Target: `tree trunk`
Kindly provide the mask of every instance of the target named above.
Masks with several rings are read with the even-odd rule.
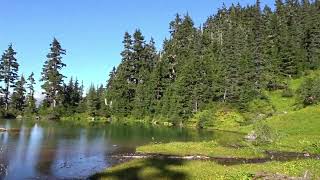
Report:
[[[5,99],[5,111],[8,111],[9,95],[9,82],[6,83]]]
[[[226,102],[227,92],[227,90],[225,90],[224,94],[223,101]]]
[[[57,107],[56,106],[56,101],[57,100],[53,99],[53,108]]]

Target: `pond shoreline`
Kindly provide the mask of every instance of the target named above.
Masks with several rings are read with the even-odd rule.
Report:
[[[49,121],[21,120],[0,119],[0,128],[5,131],[0,132],[0,162],[5,169],[9,169],[8,173],[2,173],[5,171],[0,170],[0,179],[24,179],[28,178],[41,179],[72,179],[74,178],[85,179],[89,177],[93,174],[102,171],[107,167],[115,166],[125,161],[111,157],[112,155],[136,152],[136,148],[146,144],[158,142],[166,143],[172,141],[186,142],[191,141],[202,141],[218,139],[222,139],[226,136],[230,136],[233,139],[239,136],[233,133],[209,131],[194,131],[190,129],[181,129],[144,126],[124,125],[114,123],[102,127],[88,126],[88,127],[65,124],[59,122]]]
[[[315,159],[320,160],[320,154],[314,154],[295,152],[290,152],[270,151],[265,151],[266,157],[260,158],[250,158],[228,157],[215,157],[199,155],[186,155],[184,156],[164,154],[156,153],[129,153],[112,155],[109,157],[117,159],[121,162],[116,164],[117,165],[135,159],[149,159],[174,160],[191,160],[210,161],[214,161],[218,163],[219,164],[228,166],[242,164],[256,164],[268,162],[273,161],[277,161],[284,162],[294,160],[311,159]]]

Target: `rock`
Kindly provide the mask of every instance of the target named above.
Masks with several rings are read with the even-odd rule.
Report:
[[[22,115],[18,115],[16,118],[16,119],[20,120],[24,117]]]
[[[2,128],[0,128],[0,132],[6,132],[7,130],[8,129]]]
[[[256,135],[255,131],[250,132],[247,136],[246,134],[245,138],[246,140],[251,141],[255,141],[257,139],[257,135]]]

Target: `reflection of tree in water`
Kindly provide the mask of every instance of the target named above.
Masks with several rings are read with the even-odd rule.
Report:
[[[91,130],[87,129],[71,129],[67,131],[59,129],[53,128],[48,128],[43,138],[43,142],[46,142],[39,153],[39,160],[36,166],[36,170],[40,175],[42,177],[60,177],[67,178],[73,176],[87,176],[91,174],[94,168],[102,166],[105,167],[106,163],[104,158],[105,148],[107,147],[105,143],[105,131],[98,131],[94,129]]]
[[[57,144],[57,139],[55,132],[55,128],[51,127],[50,127],[46,129],[43,139],[43,143],[44,142],[48,143],[43,146],[47,146],[45,147],[40,148],[39,157],[39,159],[37,163],[36,164],[35,168],[37,172],[44,176],[52,177],[53,175],[51,169],[52,166],[56,157],[56,153],[57,149],[56,150]]]
[[[4,157],[6,156],[4,156],[2,151],[2,147],[0,147],[0,179],[5,179],[3,178],[7,175],[7,171],[9,162],[7,158]]]
[[[4,179],[7,175],[8,172],[7,172],[9,164],[9,161],[6,155],[5,155],[7,150],[2,144],[0,147],[0,179]],[[2,141],[4,133],[0,133],[0,142]]]

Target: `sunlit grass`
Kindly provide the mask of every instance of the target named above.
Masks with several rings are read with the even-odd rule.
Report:
[[[192,161],[170,162],[158,160],[143,159],[145,160],[134,160],[107,170],[94,176],[93,179],[207,179],[252,179],[255,174],[263,172],[272,173],[277,173],[289,176],[299,177],[303,177],[307,170],[312,179],[318,179],[320,176],[320,164],[318,160],[301,160],[286,162],[269,162],[261,164],[248,164],[229,166],[220,165],[214,162],[204,161]]]
[[[248,158],[263,157],[264,153],[260,150],[252,146],[237,148],[225,147],[220,145],[216,142],[214,141],[210,141],[212,142],[176,142],[164,144],[158,144],[142,146],[137,148],[137,152],[147,153],[149,152],[162,154],[187,155],[204,155],[214,157],[227,157],[244,158]]]

